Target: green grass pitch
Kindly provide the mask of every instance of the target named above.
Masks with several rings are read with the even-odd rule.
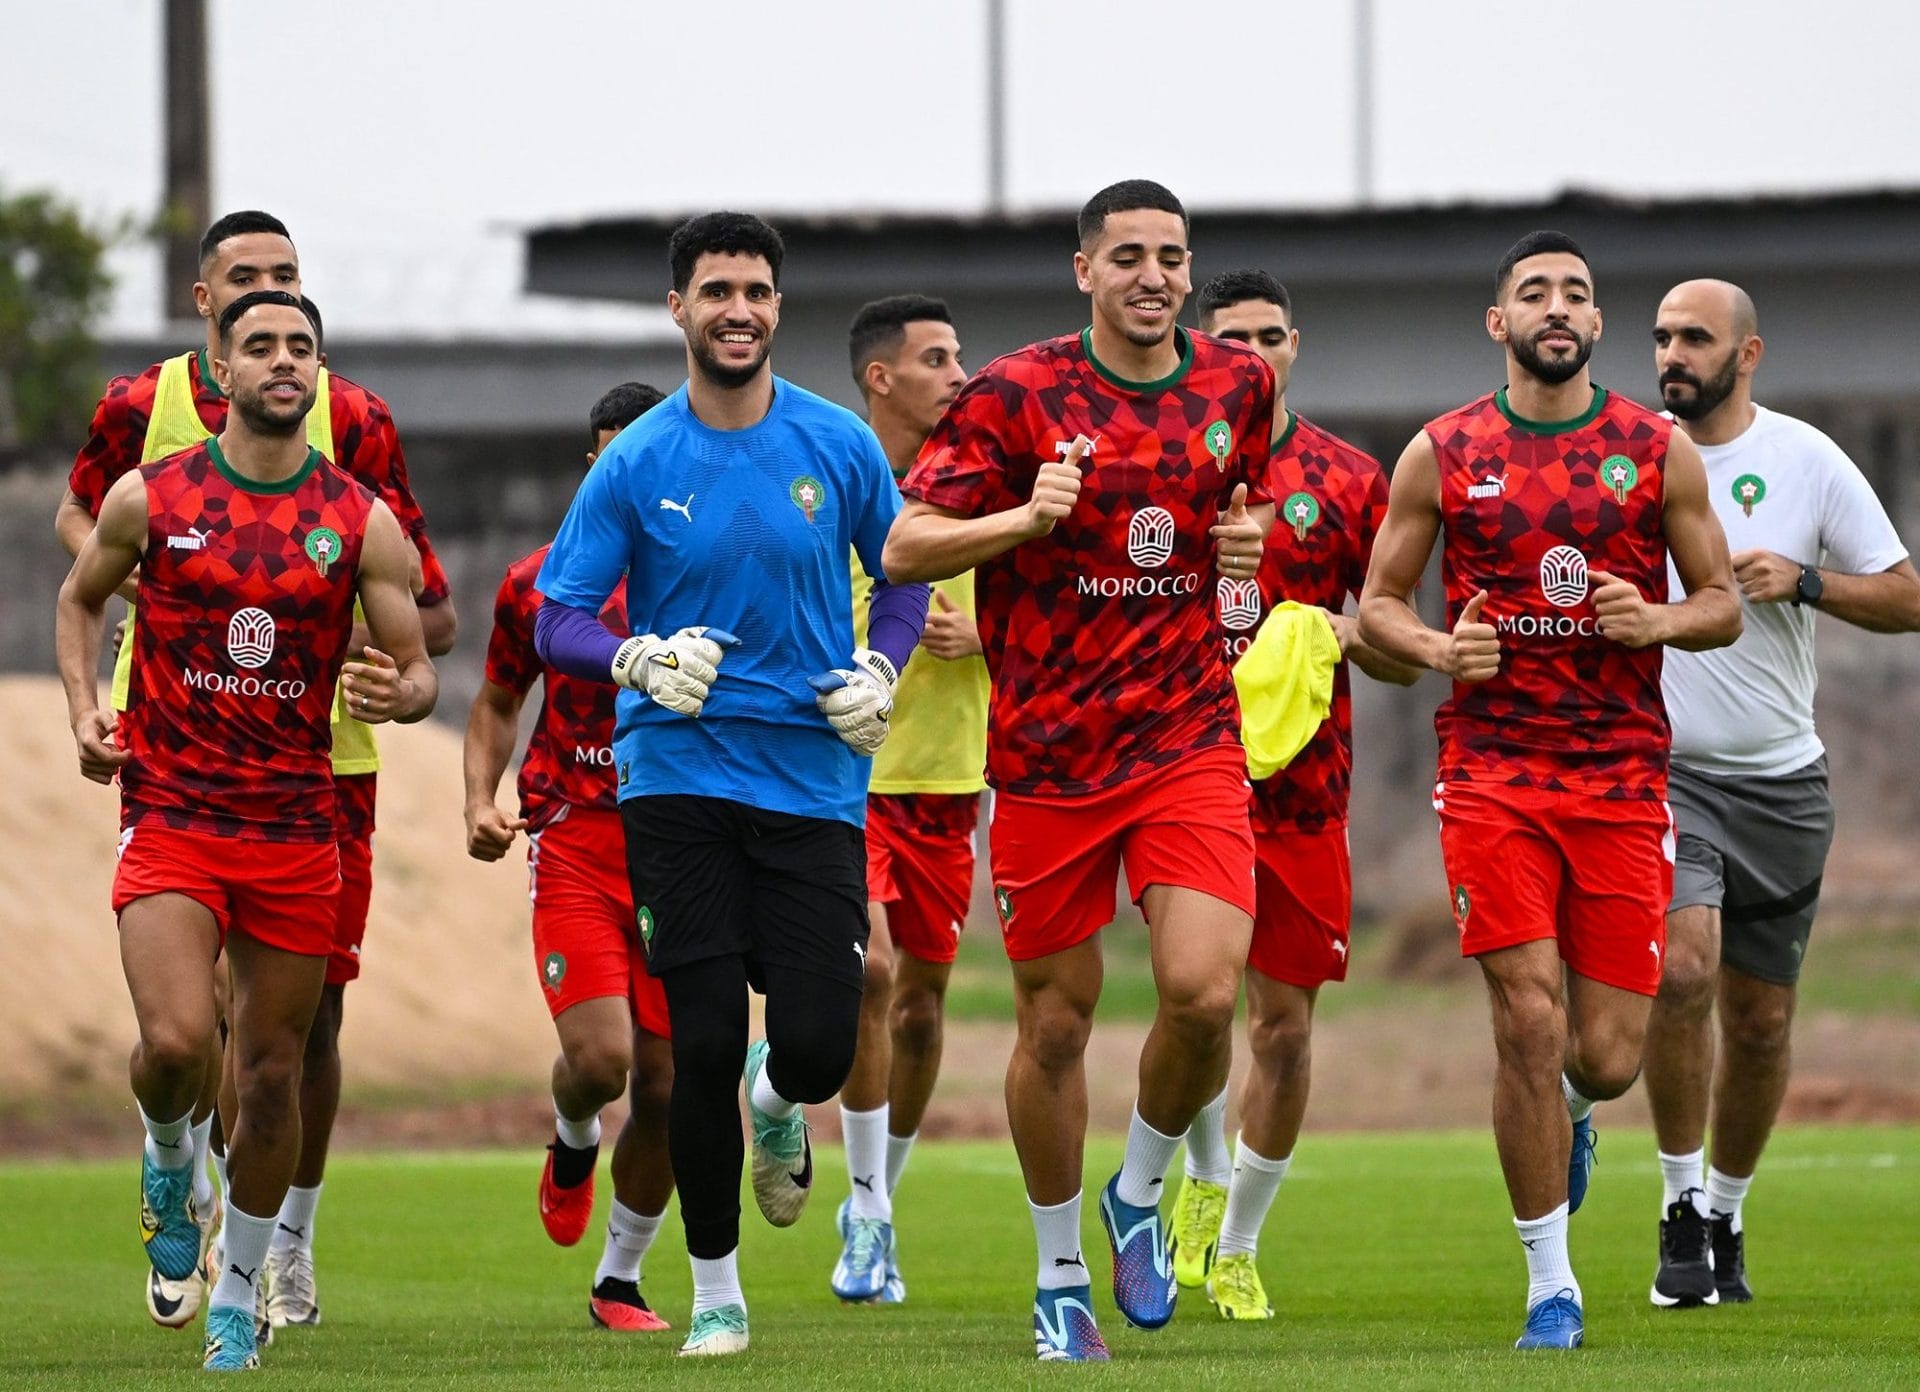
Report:
[[[1021,1387],[1087,1379],[1115,1389],[1390,1387],[1878,1388],[1920,1384],[1920,1128],[1791,1128],[1778,1135],[1748,1206],[1751,1275],[1760,1300],[1745,1308],[1662,1313],[1648,1305],[1659,1183],[1649,1136],[1603,1126],[1595,1185],[1573,1228],[1573,1255],[1585,1289],[1589,1347],[1574,1354],[1514,1354],[1524,1276],[1489,1136],[1474,1134],[1307,1135],[1266,1230],[1260,1264],[1280,1318],[1265,1325],[1224,1325],[1196,1293],[1184,1293],[1174,1325],[1153,1335],[1124,1328],[1101,1285],[1110,1269],[1089,1198],[1086,1237],[1101,1319],[1116,1361],[1105,1369],[1039,1368],[1031,1361],[1031,1236],[1012,1150],[997,1143],[929,1143],[917,1149],[897,1203],[909,1303],[895,1308],[842,1308],[825,1289],[836,1246],[831,1217],[846,1184],[838,1153],[819,1154],[820,1193],[796,1229],[769,1230],[745,1196],[743,1271],[754,1347],[740,1359],[675,1361],[677,1335],[617,1336],[589,1329],[584,1308],[599,1230],[570,1252],[549,1245],[533,1211],[539,1152],[338,1156],[316,1230],[323,1327],[286,1331],[267,1354],[263,1385],[280,1388],[627,1389],[661,1386],[891,1389]],[[134,1147],[123,1162],[0,1165],[0,1387],[112,1389],[201,1385],[198,1325],[179,1333],[153,1328],[141,1306]],[[646,1263],[649,1299],[683,1331],[690,1285],[676,1221],[670,1221]],[[1117,1141],[1099,1138],[1088,1152],[1089,1195],[1117,1162]]]

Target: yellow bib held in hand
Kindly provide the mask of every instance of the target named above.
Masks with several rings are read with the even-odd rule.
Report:
[[[1334,672],[1341,657],[1339,643],[1326,613],[1320,608],[1289,601],[1275,606],[1232,671],[1242,710],[1242,738],[1251,778],[1266,779],[1285,766],[1307,745],[1331,711]]]

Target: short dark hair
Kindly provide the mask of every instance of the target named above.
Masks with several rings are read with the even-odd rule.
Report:
[[[293,241],[287,228],[281,220],[263,211],[255,210],[241,210],[224,215],[209,226],[203,235],[200,246],[200,263],[203,267],[209,262],[220,245],[233,237],[250,234],[273,234]]]
[[[257,290],[243,294],[226,307],[218,320],[218,337],[223,349],[230,344],[233,327],[239,318],[252,309],[265,305],[276,305],[294,308],[307,317],[307,311],[300,298],[282,290]],[[320,341],[317,324],[314,329],[316,352]]]
[[[591,442],[596,444],[602,431],[618,432],[665,399],[665,395],[653,386],[638,382],[625,382],[610,389],[597,400],[591,409],[589,424]]]
[[[871,361],[897,353],[909,323],[928,321],[953,324],[949,308],[943,300],[916,294],[901,294],[882,298],[867,303],[858,310],[849,327],[849,346],[850,364],[855,383],[864,389],[864,369]]]
[[[1077,224],[1078,236],[1083,249],[1093,244],[1098,238],[1111,214],[1141,209],[1164,211],[1180,216],[1184,235],[1190,232],[1190,223],[1184,206],[1168,188],[1152,180],[1131,179],[1112,184],[1093,195],[1080,211]]]
[[[313,328],[316,352],[324,347],[324,331],[322,318],[317,306],[311,298],[303,294],[299,298],[300,307],[309,320]]]
[[[1553,253],[1566,253],[1576,256],[1590,267],[1584,250],[1570,235],[1554,230],[1537,230],[1522,237],[1505,253],[1496,270],[1494,281],[1495,301],[1499,301],[1506,292],[1513,271],[1519,262],[1537,255]]]
[[[689,219],[674,230],[670,237],[668,249],[673,290],[683,295],[689,285],[695,264],[701,255],[713,253],[724,254],[759,255],[767,261],[777,290],[785,245],[778,231],[763,220],[750,214],[727,211],[718,211]]]
[[[1277,305],[1287,317],[1288,325],[1292,327],[1293,310],[1289,294],[1285,287],[1267,272],[1256,269],[1242,269],[1221,273],[1208,280],[1200,291],[1198,313],[1203,322],[1222,309],[1250,300],[1263,300]]]

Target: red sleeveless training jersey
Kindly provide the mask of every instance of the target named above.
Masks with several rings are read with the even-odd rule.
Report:
[[[1665,797],[1670,731],[1661,692],[1661,648],[1628,649],[1600,634],[1590,598],[1589,572],[1602,569],[1634,584],[1649,601],[1666,601],[1667,556],[1662,517],[1670,421],[1597,387],[1589,412],[1570,422],[1534,423],[1511,413],[1504,389],[1438,418],[1424,428],[1438,455],[1445,589],[1450,627],[1468,600],[1483,588],[1490,594],[1481,618],[1495,626],[1501,642],[1501,670],[1485,683],[1456,685],[1436,716],[1440,781],[1496,782],[1611,798],[1660,799]]]
[[[133,756],[121,771],[123,829],[153,817],[177,829],[276,842],[329,842],[336,838],[329,713],[350,634],[359,558],[374,494],[313,452],[299,472],[281,484],[263,485],[242,478],[226,464],[216,439],[141,468],[147,491],[148,539],[140,570],[140,622],[135,627],[131,709],[120,717],[123,743]]]

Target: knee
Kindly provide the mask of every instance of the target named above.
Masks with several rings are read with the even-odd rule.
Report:
[[[211,1049],[212,1035],[181,1021],[164,1021],[151,1024],[142,1030],[141,1053],[147,1067],[167,1077],[199,1072],[207,1067]]]
[[[318,1072],[338,1061],[338,1043],[342,1019],[343,995],[341,986],[330,985],[325,988],[306,1037],[303,1053],[304,1070],[310,1074]]]
[[[1728,1047],[1748,1055],[1768,1056],[1784,1054],[1789,1044],[1792,1015],[1791,1001],[1783,993],[1778,997],[1752,1001],[1722,1002],[1721,1028]]]
[[[1613,1041],[1600,1048],[1576,1046],[1568,1071],[1580,1095],[1594,1101],[1605,1101],[1624,1095],[1639,1075],[1642,1055],[1640,1049],[1625,1041]]]
[[[1071,1070],[1081,1063],[1090,1036],[1092,1019],[1091,1010],[1083,1011],[1071,1002],[1058,998],[1035,1001],[1020,1012],[1018,1024],[1018,1043],[1043,1073],[1056,1074]]]
[[[1711,1008],[1718,969],[1717,953],[1710,950],[1710,943],[1670,935],[1659,987],[1658,1000],[1661,1007],[1702,1014]]]
[[[927,990],[911,990],[899,993],[894,998],[891,1019],[891,1033],[896,1050],[922,1056],[931,1051],[940,1039],[942,1023],[942,999],[937,993]]]
[[[877,944],[869,950],[866,960],[863,989],[863,1010],[885,1012],[894,992],[895,980],[894,966],[891,956]]]
[[[242,1111],[252,1120],[274,1114],[280,1109],[292,1107],[301,1076],[302,1048],[288,1042],[284,1045],[255,1047],[235,1059],[234,1083]]]
[[[636,1117],[644,1116],[664,1119],[669,1109],[674,1073],[670,1055],[663,1049],[657,1057],[643,1057],[636,1053],[631,1073],[631,1113]]]
[[[1271,1076],[1283,1079],[1295,1077],[1304,1071],[1310,1060],[1311,1027],[1309,1018],[1303,1014],[1286,1013],[1272,1016],[1253,1015],[1249,1024],[1249,1049],[1258,1066]]]
[[[590,1094],[602,1105],[617,1099],[626,1088],[632,1063],[631,1046],[623,1038],[593,1039],[577,1046],[569,1054],[568,1065],[577,1086]]]
[[[1238,993],[1238,979],[1228,972],[1212,979],[1177,982],[1161,989],[1158,1017],[1162,1026],[1195,1048],[1205,1048],[1226,1038],[1231,1031]]]
[[[1496,1050],[1501,1062],[1529,1074],[1559,1074],[1566,1056],[1568,1031],[1564,1008],[1556,993],[1535,985],[1509,986],[1493,1011]]]

